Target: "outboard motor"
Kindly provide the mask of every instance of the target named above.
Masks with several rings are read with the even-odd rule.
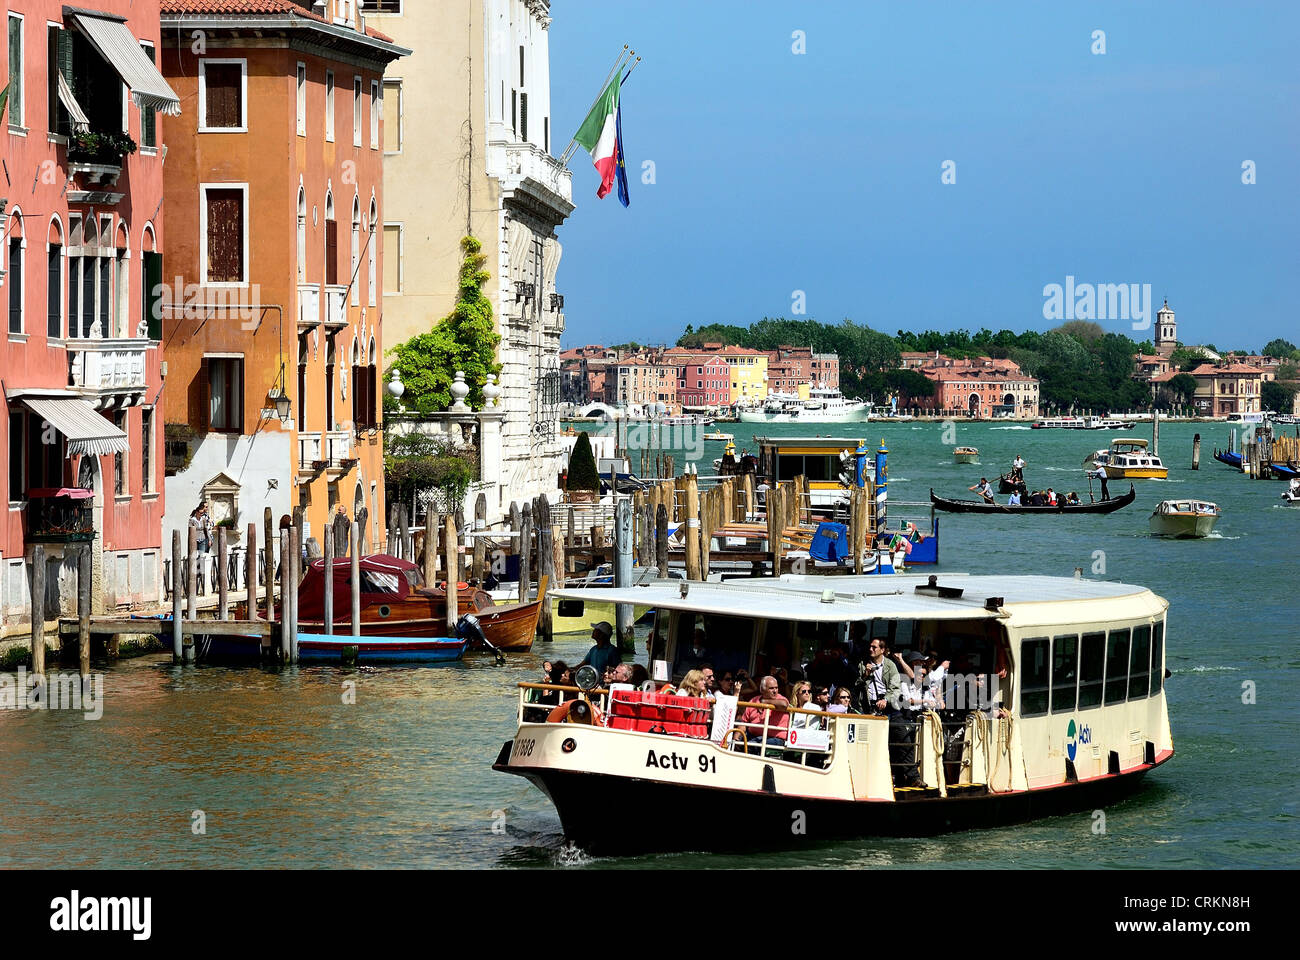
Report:
[[[464,614],[458,620],[455,627],[455,634],[458,639],[469,641],[471,645],[480,645],[494,653],[497,664],[505,663],[505,655],[488,641],[477,617],[472,614]]]

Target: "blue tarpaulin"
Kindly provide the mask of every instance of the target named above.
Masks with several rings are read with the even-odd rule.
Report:
[[[819,524],[810,547],[810,555],[813,559],[826,562],[844,562],[850,555],[847,526],[840,523],[824,522]]]

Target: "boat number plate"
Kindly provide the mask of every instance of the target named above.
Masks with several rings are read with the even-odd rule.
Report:
[[[535,740],[531,738],[516,739],[512,752],[512,758],[531,756],[535,748]]]

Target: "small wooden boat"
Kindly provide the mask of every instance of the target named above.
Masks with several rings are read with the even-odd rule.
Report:
[[[968,446],[961,446],[954,449],[953,454],[956,463],[968,463],[972,464],[978,462],[979,452],[977,448]]]
[[[1213,502],[1194,500],[1166,500],[1158,504],[1150,517],[1149,524],[1152,535],[1176,538],[1199,538],[1207,536],[1213,529],[1220,515],[1220,508]]]
[[[362,637],[383,638],[448,639],[446,589],[427,587],[420,568],[413,562],[378,553],[360,558]],[[457,584],[457,617],[472,613],[478,620],[488,645],[499,650],[526,651],[531,648],[546,591],[544,579],[537,599],[526,603],[497,604],[486,591],[471,588],[468,584]],[[308,564],[298,591],[298,623],[300,633],[326,635],[324,624],[325,560],[319,559]],[[334,559],[334,636],[350,635],[350,557]]]
[[[957,513],[1006,514],[1084,514],[1088,513],[1103,514],[1110,513],[1132,503],[1135,498],[1135,491],[1131,483],[1129,492],[1121,496],[1099,501],[1069,505],[1062,503],[1052,506],[1030,506],[1026,505],[1010,506],[982,501],[956,500],[938,497],[931,488],[930,494],[931,502],[935,509]]]

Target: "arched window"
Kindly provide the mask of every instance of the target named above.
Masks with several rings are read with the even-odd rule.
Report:
[[[366,384],[365,395],[365,406],[363,414],[365,423],[369,426],[375,426],[378,422],[376,410],[377,404],[377,388],[376,345],[373,338],[369,342],[368,361],[364,379]]]
[[[351,267],[347,281],[351,286],[351,304],[357,307],[360,303],[360,293],[357,279],[360,260],[360,245],[361,211],[359,197],[354,196],[351,230]]]
[[[11,216],[11,223],[7,243],[8,261],[6,280],[8,291],[9,320],[8,329],[9,333],[19,334],[24,333],[24,286],[25,274],[23,253],[25,245],[22,213],[16,210]]]
[[[48,338],[57,339],[63,337],[63,256],[64,234],[60,218],[56,214],[51,216],[47,236],[47,334]]]
[[[368,305],[372,307],[377,305],[377,253],[378,241],[376,234],[378,227],[378,214],[376,200],[372,198],[369,217],[368,256]]]
[[[334,202],[332,192],[327,190],[325,217],[325,284],[330,285],[336,285],[338,281],[337,226],[335,218]]]
[[[304,188],[300,185],[297,198],[297,271],[298,283],[306,282],[306,204]]]
[[[326,411],[326,430],[333,430],[337,427],[335,416],[335,345],[333,337],[327,337],[326,342],[325,373]]]

